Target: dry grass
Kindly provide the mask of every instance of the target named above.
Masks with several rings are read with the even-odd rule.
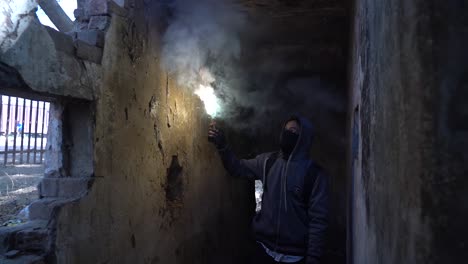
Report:
[[[38,198],[37,185],[42,178],[44,169],[43,165],[17,165],[13,166],[0,167],[0,225],[10,220],[16,219],[19,212],[21,210],[33,201]]]

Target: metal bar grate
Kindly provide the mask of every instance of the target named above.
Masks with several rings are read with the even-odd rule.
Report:
[[[45,137],[43,137],[44,133],[45,117],[46,116],[45,112],[46,112],[45,104],[47,103],[43,102],[42,115],[42,122],[41,131],[42,139]],[[40,153],[40,161],[44,160],[43,159],[44,145],[44,140],[41,140]]]
[[[21,141],[20,152],[21,150],[20,159],[20,163],[23,164],[23,154],[22,154],[24,150],[24,126],[25,122],[26,104],[26,100],[27,99],[23,98],[23,109],[21,123],[23,127],[22,126],[21,133]]]
[[[47,133],[48,129],[50,102],[31,100],[23,98],[8,96],[0,94],[0,164],[6,165],[9,164],[42,163],[44,158],[45,147],[47,143]]]
[[[35,101],[36,103],[36,113],[35,122],[34,145],[34,162],[32,163],[36,163],[37,145],[38,127],[38,122],[37,122],[39,118],[39,101]]]
[[[5,145],[4,143],[5,148],[4,161],[4,165],[6,165],[7,164],[9,147],[8,148],[9,139],[8,141],[9,135],[10,117],[11,99],[12,98],[8,97],[7,111],[6,120],[6,126],[5,141]],[[2,96],[2,100],[3,102],[3,98]],[[3,104],[2,105],[3,107]]]
[[[17,136],[18,132],[16,129],[14,133],[13,131],[13,138],[14,136],[13,143],[13,152],[12,163],[15,164],[16,156],[16,148]],[[18,99],[16,96],[15,111],[14,119],[15,126],[16,126],[18,118]]]
[[[29,130],[27,131],[32,131],[32,113],[32,100],[29,100],[29,115],[28,119],[30,120],[28,122],[29,126]],[[29,132],[28,135],[28,150],[32,149],[31,148],[31,132]],[[27,163],[30,163],[30,151],[28,151],[27,154]]]

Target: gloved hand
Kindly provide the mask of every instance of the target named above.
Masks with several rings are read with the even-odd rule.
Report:
[[[227,144],[225,136],[222,130],[217,128],[216,126],[216,122],[212,121],[209,127],[208,134],[208,141],[212,142],[216,147],[218,150],[223,149],[227,146]]]

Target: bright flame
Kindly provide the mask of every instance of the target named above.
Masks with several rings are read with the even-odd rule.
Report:
[[[200,84],[198,89],[195,90],[195,94],[203,101],[207,114],[211,116],[212,117],[214,117],[219,113],[220,109],[219,100],[216,96],[214,92],[214,90],[211,86],[207,86]]]

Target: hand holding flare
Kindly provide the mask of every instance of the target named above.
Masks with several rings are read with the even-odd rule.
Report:
[[[218,149],[223,149],[226,147],[227,143],[226,144],[226,139],[222,130],[217,128],[216,125],[216,121],[211,121],[208,131],[208,141],[212,142],[216,147]]]

